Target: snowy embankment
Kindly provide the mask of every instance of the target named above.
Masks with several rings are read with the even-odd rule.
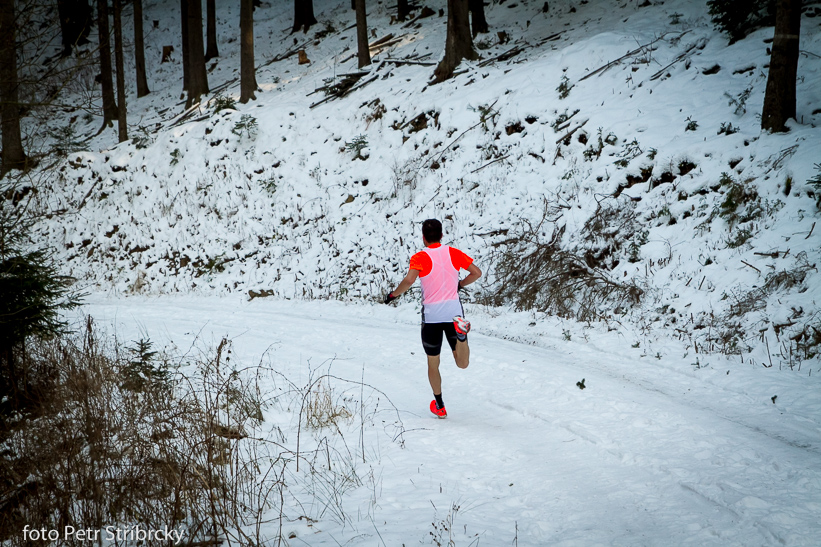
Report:
[[[731,46],[713,27],[701,2],[676,1],[649,5],[554,2],[546,14],[540,5],[488,5],[488,16],[494,31],[504,31],[509,41],[502,44],[496,34],[476,39],[484,61],[463,64],[465,72],[440,85],[427,86],[433,67],[396,61],[435,62],[444,44],[445,20],[433,16],[404,26],[390,25],[387,5],[375,6],[368,20],[377,36],[395,35],[386,49],[375,48],[370,72],[346,98],[330,100],[317,90],[354,72],[352,15],[346,2],[317,3],[319,23],[307,36],[281,33],[293,6],[277,1],[256,10],[259,99],[248,104],[219,109],[238,96],[237,6],[219,5],[220,57],[208,64],[211,88],[221,90],[187,118],[179,98],[181,71],[178,57],[170,64],[151,64],[152,95],[128,99],[132,141],[115,147],[111,130],[90,141],[91,151],[71,153],[50,185],[37,195],[42,209],[65,212],[40,225],[42,239],[55,247],[69,271],[87,285],[114,295],[184,293],[266,295],[289,298],[374,299],[382,295],[406,270],[408,257],[420,247],[419,222],[429,216],[443,219],[447,240],[473,255],[486,272],[493,274],[499,243],[542,221],[542,237],[559,234],[558,245],[612,280],[643,289],[642,305],[626,309],[611,302],[596,303],[598,317],[681,337],[698,351],[742,353],[764,366],[791,367],[815,353],[819,326],[821,230],[809,180],[816,174],[821,67],[818,57],[803,53],[799,62],[798,121],[786,135],[761,134],[758,116],[763,100],[772,29],[763,29]],[[177,13],[160,3],[146,6],[146,18],[160,21],[146,36],[150,60],[158,58],[162,45],[178,45]],[[801,49],[817,51],[821,45],[816,18],[803,18]],[[73,117],[76,133],[93,133],[98,121]],[[479,302],[497,289],[490,274],[473,297]],[[312,63],[302,66],[288,53],[304,47]]]
[[[344,447],[331,429],[312,432],[317,439],[337,438],[330,447],[352,454],[346,474],[361,484],[338,499],[328,491],[316,496],[303,487],[312,481],[307,471],[290,479],[287,494],[301,503],[288,503],[283,533],[291,545],[410,545],[454,541],[456,545],[814,545],[821,532],[817,516],[821,506],[821,399],[816,384],[794,374],[763,374],[754,365],[738,366],[737,360],[715,357],[697,369],[676,342],[655,349],[660,357],[649,355],[647,346],[632,348],[617,334],[586,330],[543,332],[536,347],[471,333],[472,365],[459,371],[448,357],[442,363],[443,391],[449,410],[448,420],[438,420],[426,410],[430,399],[415,309],[323,302],[244,301],[241,297],[166,297],[160,299],[135,297],[120,301],[94,297],[85,310],[104,324],[114,324],[121,339],[151,338],[156,344],[176,346],[177,354],[224,336],[232,339],[235,361],[244,365],[263,361],[300,386],[328,371],[336,378],[329,383],[338,404],[346,406],[353,418],[339,422],[347,439]],[[472,315],[483,330],[528,331],[525,314],[493,316],[473,307]],[[266,408],[262,430],[271,429],[270,436],[294,435],[296,409]],[[277,534],[277,518],[262,531],[270,538]],[[364,442],[357,438],[361,417],[365,416]],[[261,386],[273,392],[282,386]]]

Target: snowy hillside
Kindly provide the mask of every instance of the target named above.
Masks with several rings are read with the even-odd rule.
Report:
[[[796,123],[787,134],[761,134],[759,118],[763,99],[772,29],[762,29],[732,46],[712,25],[703,2],[552,2],[546,14],[542,2],[492,3],[486,9],[492,32],[475,40],[483,60],[463,64],[456,78],[434,86],[427,85],[445,42],[445,18],[435,15],[402,25],[391,24],[388,3],[374,4],[368,17],[374,39],[393,37],[372,49],[374,62],[349,95],[337,100],[316,89],[336,85],[356,70],[353,14],[347,1],[316,1],[318,24],[307,34],[289,35],[292,2],[269,1],[255,11],[258,98],[246,105],[230,104],[239,97],[238,6],[221,2],[218,7],[220,57],[208,63],[211,94],[205,104],[186,114],[182,97],[178,15],[172,2],[145,2],[146,35],[150,96],[128,95],[131,142],[116,145],[116,130],[107,130],[64,159],[57,175],[38,187],[37,207],[56,214],[38,225],[42,241],[55,247],[67,270],[89,287],[116,295],[178,293],[268,295],[286,298],[376,300],[404,275],[410,255],[421,247],[420,221],[431,216],[443,219],[447,241],[467,251],[488,274],[470,299],[498,306],[495,268],[507,253],[527,253],[537,242],[509,243],[527,234],[555,245],[608,283],[629,289],[629,297],[594,299],[588,318],[607,321],[611,328],[650,329],[679,339],[696,353],[721,350],[766,366],[785,367],[816,355],[821,319],[821,226],[809,180],[818,174],[821,110],[821,37],[817,17],[803,17]],[[100,120],[74,110],[52,120],[52,131],[70,124],[78,136],[94,135]],[[164,45],[175,46],[171,63],[158,63]],[[304,49],[311,64],[297,65],[297,49]],[[92,74],[77,88],[94,89]]]
[[[821,221],[813,178],[821,183],[821,5],[810,5],[802,20],[796,120],[785,135],[761,133],[760,120],[773,28],[762,29],[732,45],[711,24],[704,0],[595,1],[492,0],[485,8],[492,33],[475,38],[481,60],[461,64],[453,80],[428,85],[445,43],[444,0],[425,18],[419,4],[406,25],[391,22],[395,2],[369,2],[373,65],[359,72],[349,0],[314,0],[318,24],[306,34],[291,34],[292,0],[267,0],[254,12],[258,99],[242,106],[239,101],[239,2],[217,2],[220,56],[207,64],[211,93],[199,107],[184,109],[178,2],[143,0],[150,96],[127,95],[130,141],[117,145],[116,128],[102,131],[96,70],[86,70],[60,94],[60,109],[36,110],[24,119],[27,153],[47,159],[4,199],[39,215],[33,239],[54,249],[59,265],[89,293],[82,309],[67,312],[83,350],[93,354],[92,334],[120,342],[118,359],[143,376],[158,366],[162,393],[182,392],[207,404],[186,406],[203,431],[186,430],[185,411],[161,423],[146,414],[133,422],[144,451],[130,452],[102,419],[116,465],[146,462],[163,471],[175,460],[151,459],[166,445],[186,458],[175,491],[193,500],[189,514],[161,488],[151,502],[172,507],[157,523],[131,505],[119,507],[116,526],[176,526],[199,545],[226,544],[342,546],[818,545],[821,504]],[[380,302],[406,272],[410,256],[422,247],[420,223],[431,216],[443,220],[446,241],[469,253],[486,274],[464,297],[470,330],[471,366],[458,370],[447,355],[441,368],[448,418],[440,421],[427,412],[431,397],[419,335],[419,300],[415,290],[388,307]],[[108,394],[132,391],[129,401],[148,398],[112,373],[102,406],[124,418]],[[70,419],[24,421],[57,438],[72,427]],[[68,464],[64,488],[84,508]],[[94,449],[73,451],[74,462],[97,457]],[[170,62],[159,63],[165,46],[174,46]],[[22,535],[5,540],[8,545],[31,543]],[[21,428],[21,440],[43,440]],[[36,450],[17,450],[20,462]],[[199,515],[197,496],[210,507]],[[297,64],[302,49],[311,63]],[[353,83],[344,98],[333,94]]]

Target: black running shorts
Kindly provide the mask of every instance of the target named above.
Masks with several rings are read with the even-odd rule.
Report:
[[[442,344],[444,334],[452,351],[456,351],[457,335],[453,322],[447,323],[422,323],[421,334],[423,347],[426,355],[433,356],[440,355]]]

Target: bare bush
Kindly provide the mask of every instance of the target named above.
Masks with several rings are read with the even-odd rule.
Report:
[[[494,259],[497,290],[491,300],[493,304],[513,303],[517,309],[535,309],[583,321],[601,319],[604,311],[638,303],[644,292],[633,280],[622,284],[609,275],[608,269],[619,263],[613,256],[622,248],[622,239],[632,235],[624,228],[625,219],[612,208],[600,209],[587,224],[581,236],[583,244],[569,250],[562,247],[565,226],[558,227],[558,211],[547,208],[543,219],[536,227],[527,222],[523,223],[517,233],[498,244]]]

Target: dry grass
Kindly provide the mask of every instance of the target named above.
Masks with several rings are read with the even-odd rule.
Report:
[[[246,545],[287,544],[284,527],[289,521],[309,516],[302,495],[312,496],[317,519],[327,512],[342,522],[350,519],[344,509],[344,493],[361,485],[355,455],[344,438],[342,424],[366,426],[365,416],[354,424],[355,405],[351,410],[334,393],[331,380],[346,382],[364,398],[366,385],[324,375],[299,388],[274,369],[258,366],[239,368],[232,362],[231,342],[223,339],[216,348],[175,362],[152,351],[147,340],[125,347],[110,338],[99,337],[90,318],[83,333],[58,340],[31,342],[23,364],[31,371],[30,396],[39,403],[20,413],[0,406],[0,539],[9,547],[27,545],[22,533],[25,524],[34,529],[63,530],[65,526],[100,530],[111,525],[122,527],[138,524],[144,529],[172,528],[183,531],[183,543],[209,545],[225,541]],[[264,423],[264,418],[297,405],[300,418],[294,446],[278,426]],[[283,379],[293,388],[285,391],[270,388]],[[403,429],[397,413],[397,442],[401,442]],[[365,455],[364,436],[360,435],[362,459]],[[299,440],[310,431],[312,438]]]

